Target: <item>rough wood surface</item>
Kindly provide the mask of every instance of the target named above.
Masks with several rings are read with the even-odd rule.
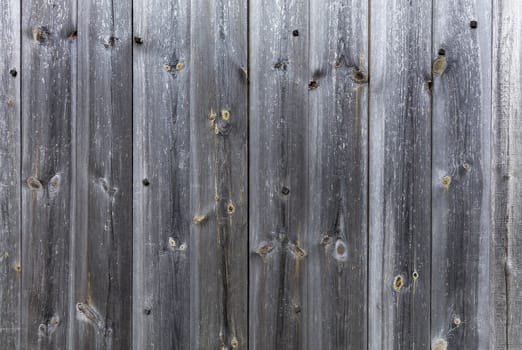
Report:
[[[70,306],[71,312],[71,349],[130,349],[131,342],[132,236],[132,74],[131,0],[119,1],[103,0],[78,2],[79,8],[77,36],[78,50],[78,60],[76,146],[77,157],[75,177],[77,184],[72,266],[74,270],[73,283],[73,294]]]
[[[488,349],[488,338],[489,224],[489,206],[491,95],[491,2],[482,1],[474,3],[446,0],[435,0],[434,4],[433,43],[432,56],[434,60],[433,100],[432,207],[432,250],[431,329],[432,343],[447,342],[447,349]],[[444,64],[436,66],[442,60]]]
[[[522,258],[522,212],[522,182],[519,175],[522,170],[522,88],[522,5],[516,0],[494,1],[493,15],[493,56],[492,73],[493,77],[492,154],[491,240],[490,293],[490,350],[509,350],[522,348]]]
[[[193,218],[190,230],[190,287],[191,291],[190,308],[191,319],[190,323],[191,349],[243,349],[247,347],[247,272],[248,211],[247,176],[247,31],[247,2],[239,0],[192,0],[191,5],[191,59],[188,68],[190,72],[190,208]]]
[[[309,111],[307,153],[309,165],[308,190],[305,194],[308,205],[307,225],[303,239],[307,256],[302,267],[306,294],[302,304],[302,349],[367,349],[367,234],[367,215],[368,211],[367,188],[368,103],[367,96],[368,68],[368,9],[366,1],[312,0],[310,4],[309,61],[311,79],[317,82],[318,87],[309,91]]]
[[[20,289],[21,285],[20,198],[20,72],[20,19],[21,13],[20,2],[16,0],[3,1],[0,13],[0,32],[2,36],[0,43],[0,186],[0,344],[7,349],[19,349],[20,321]]]
[[[75,1],[59,0],[52,3],[38,0],[27,0],[22,3],[22,113],[22,265],[22,291],[21,310],[22,322],[21,349],[65,349],[67,344],[67,330],[70,322],[69,309],[71,302],[69,285],[71,272],[70,259],[72,218],[74,209],[73,200],[74,186],[73,169],[75,162],[74,132],[75,128],[75,92],[76,42],[70,37],[76,30],[76,14]]]
[[[310,312],[303,291],[305,284],[303,268],[308,262],[305,240],[307,233],[308,161],[306,154],[309,127],[308,91],[317,86],[309,72],[308,64],[309,40],[308,4],[302,1],[252,0],[249,6],[250,69],[249,128],[250,181],[249,218],[250,236],[249,335],[249,348],[254,350],[291,349],[305,348],[306,331],[304,325],[304,315]]]
[[[190,349],[190,301],[193,294],[190,290],[189,256],[192,252],[189,235],[192,216],[189,205],[190,197],[190,115],[189,111],[190,47],[190,0],[170,1],[147,1],[135,0],[133,9],[134,19],[134,77],[133,81],[134,147],[134,212],[133,283],[133,349]]]
[[[370,113],[369,217],[369,349],[429,349],[430,337],[429,323],[430,301],[430,200],[431,108],[430,91],[431,69],[431,1],[371,1],[370,48]]]
[[[522,183],[518,180],[522,165],[522,6],[518,0],[394,0],[372,1],[342,0],[95,0],[3,0],[0,15],[0,349],[181,349],[323,350],[349,349],[522,350],[522,237]]]

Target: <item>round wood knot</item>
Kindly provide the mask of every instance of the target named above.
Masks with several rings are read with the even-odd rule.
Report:
[[[227,110],[222,110],[221,112],[221,116],[223,120],[228,121],[230,118],[230,112]]]
[[[404,284],[403,276],[399,275],[397,276],[396,276],[393,282],[393,287],[395,291],[400,291],[402,288]]]
[[[442,339],[438,339],[432,346],[432,350],[446,350],[448,344],[446,340]]]
[[[335,243],[334,252],[333,251],[333,256],[337,261],[342,262],[346,262],[348,259],[348,250],[345,242],[341,239],[337,239]]]
[[[22,267],[21,267],[20,263],[16,263],[14,267],[14,270],[18,273],[20,273],[22,271]]]
[[[362,71],[358,69],[353,74],[353,78],[355,82],[360,83],[366,83],[367,81],[367,75]]]
[[[235,337],[234,336],[230,342],[230,345],[234,348],[236,348],[239,344],[238,339]]]
[[[437,76],[442,76],[442,75],[446,69],[447,65],[447,60],[445,56],[441,54],[440,55],[440,50],[439,53],[439,57],[434,60],[432,68],[433,73]]]
[[[41,182],[36,177],[32,176],[30,176],[27,180],[27,186],[33,190],[39,190],[43,187]]]
[[[451,177],[448,175],[444,176],[443,176],[441,180],[441,184],[446,188],[450,188],[449,187],[451,183]]]
[[[301,259],[305,257],[307,255],[305,251],[296,244],[292,244],[291,247],[290,247],[293,254],[297,259]]]
[[[33,39],[38,42],[41,43],[45,42],[48,38],[49,34],[49,32],[46,27],[37,27],[39,28],[34,28],[32,31]]]
[[[317,81],[313,80],[314,81],[310,81],[308,85],[308,88],[311,90],[316,89],[319,85]]]

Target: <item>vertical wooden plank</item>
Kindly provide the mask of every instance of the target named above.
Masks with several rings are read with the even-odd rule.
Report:
[[[190,117],[189,113],[190,43],[190,2],[186,0],[166,1],[148,1],[134,0],[134,66],[133,93],[134,99],[134,205],[133,290],[133,349],[188,349],[190,345],[190,331],[188,323],[190,318],[189,302],[191,298],[189,268],[191,214],[189,206],[190,200]]]
[[[522,238],[520,234],[522,230],[522,184],[518,175],[522,170],[522,146],[520,142],[522,138],[522,71],[521,67],[522,57],[522,6],[517,0],[493,1],[493,47],[492,80],[493,84],[492,145],[492,187],[491,208],[492,212],[491,239],[491,262],[489,278],[491,284],[490,295],[490,350],[518,349],[522,347],[522,289]]]
[[[308,113],[308,88],[315,89],[317,84],[309,73],[308,62],[309,52],[308,1],[252,0],[249,7],[250,77],[249,154],[250,158],[249,184],[250,269],[249,298],[250,302],[249,343],[251,349],[298,349],[305,348],[304,314],[310,312],[306,307],[307,298],[303,291],[305,285],[303,267],[307,262],[307,249],[305,239],[307,232],[308,162],[306,149],[309,128]]]
[[[71,0],[60,0],[52,2],[37,0],[27,0],[22,3],[22,203],[22,305],[21,312],[22,318],[21,349],[65,349],[67,344],[67,330],[70,321],[68,313],[70,303],[69,280],[71,271],[69,262],[74,190],[73,169],[75,163],[74,154],[75,101],[74,96],[76,57],[76,42],[70,37],[76,30],[76,2]]]
[[[432,215],[433,229],[432,248],[432,344],[445,344],[447,349],[488,349],[489,219],[489,211],[491,84],[491,2],[457,2],[446,0],[435,0],[434,5],[433,62],[433,130]]]
[[[371,1],[370,90],[370,214],[369,239],[370,243],[369,284],[369,349],[429,349],[430,337],[429,315],[430,307],[430,209],[431,169],[430,165],[431,131],[431,108],[430,91],[431,69],[430,55],[431,47],[431,1]]]
[[[304,241],[308,256],[302,268],[306,277],[306,299],[302,308],[303,318],[303,349],[367,349],[367,234],[368,187],[367,176],[368,106],[367,93],[368,71],[368,7],[365,1],[310,0],[310,64],[311,76],[318,86],[309,92],[308,156],[309,160],[308,224]]]
[[[0,12],[0,32],[2,36],[0,43],[0,104],[0,338],[3,346],[10,349],[19,348],[20,318],[19,314],[21,285],[20,218],[20,77],[20,2],[15,0],[3,2]]]
[[[76,179],[77,183],[74,252],[72,263],[74,270],[73,300],[71,301],[73,326],[71,344],[72,349],[129,349],[131,344],[132,236],[132,73],[131,1],[100,0],[95,2],[87,1],[79,3],[78,31],[78,91],[76,139],[77,152]]]
[[[247,219],[248,198],[247,191],[247,25],[247,2],[239,0],[193,0],[191,11],[191,58],[189,68],[191,77],[190,143],[191,158],[190,167],[190,207],[193,217],[190,233],[191,239],[188,249],[191,253],[191,297],[190,301],[191,319],[191,349],[214,349],[247,348]]]

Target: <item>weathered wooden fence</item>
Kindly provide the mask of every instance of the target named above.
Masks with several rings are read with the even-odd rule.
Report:
[[[293,349],[297,350],[344,349],[521,350],[522,341],[522,3],[518,0],[84,0],[1,0],[0,17],[0,349]]]

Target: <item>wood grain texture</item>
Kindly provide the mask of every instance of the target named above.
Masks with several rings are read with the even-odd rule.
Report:
[[[309,62],[311,78],[318,82],[318,88],[309,91],[309,117],[307,150],[309,178],[307,226],[303,240],[308,255],[302,268],[305,279],[306,298],[302,307],[303,318],[302,349],[367,349],[367,263],[368,165],[368,106],[367,93],[368,71],[368,3],[359,1],[310,0]]]
[[[430,204],[431,104],[430,93],[431,67],[430,57],[431,43],[431,1],[371,1],[370,46],[370,114],[369,217],[369,349],[429,349],[430,337],[429,315],[430,309]]]
[[[79,8],[77,40],[78,44],[78,63],[76,145],[77,162],[75,175],[77,186],[75,205],[76,210],[72,266],[74,270],[73,295],[71,302],[72,336],[70,343],[73,349],[131,349],[132,239],[132,66],[131,1],[92,1],[78,2]]]
[[[21,147],[20,128],[20,31],[21,10],[19,0],[3,1],[0,13],[0,32],[2,36],[0,43],[0,104],[0,336],[1,346],[10,349],[19,349],[20,321],[21,263],[20,220],[20,151]]]
[[[447,349],[488,349],[488,339],[489,221],[489,204],[491,96],[491,2],[456,2],[444,0],[435,0],[434,5],[433,57],[439,60],[443,57],[446,67],[434,76],[433,87],[432,221],[433,225],[432,246],[431,330],[433,343],[442,340],[447,342]],[[478,26],[474,28],[470,21],[477,21]]]
[[[193,0],[191,10],[191,58],[189,67],[190,73],[190,147],[191,152],[190,173],[190,209],[194,219],[190,229],[191,295],[190,304],[191,318],[190,323],[191,349],[245,349],[247,345],[247,272],[248,211],[247,178],[247,80],[245,74],[247,67],[247,2],[238,0]]]
[[[491,212],[492,223],[491,227],[490,288],[490,350],[499,350],[518,349],[522,348],[522,291],[521,287],[522,283],[522,217],[520,208],[522,207],[522,183],[518,175],[522,170],[522,95],[520,87],[522,83],[522,5],[517,1],[493,1],[493,36],[492,89],[493,93],[492,136]]]
[[[334,0],[95,0],[4,0],[0,12],[0,292],[0,349],[179,349],[326,350],[349,349],[522,350],[522,213],[522,144],[522,7],[519,1],[386,0],[380,1]]]
[[[189,205],[190,201],[190,102],[190,0],[170,1],[145,1],[137,0],[133,2],[134,28],[134,76],[133,80],[134,148],[134,196],[133,299],[133,349],[190,349],[190,283],[189,256],[192,252],[189,233],[192,216]]]
[[[21,349],[65,349],[67,344],[67,329],[70,323],[69,308],[71,302],[69,289],[71,234],[74,186],[73,169],[75,162],[74,132],[75,128],[75,92],[76,42],[69,37],[76,29],[76,13],[75,2],[68,0],[60,0],[52,3],[38,0],[27,0],[22,3],[22,170],[21,178],[22,182],[22,303],[21,312],[22,318]]]
[[[249,126],[250,184],[249,216],[250,238],[249,348],[254,350],[267,349],[300,349],[306,347],[304,317],[309,312],[303,291],[305,286],[304,267],[308,261],[306,244],[307,226],[308,168],[307,149],[309,118],[308,99],[309,85],[313,79],[309,72],[309,40],[308,3],[302,1],[252,0],[249,7],[250,73]]]

